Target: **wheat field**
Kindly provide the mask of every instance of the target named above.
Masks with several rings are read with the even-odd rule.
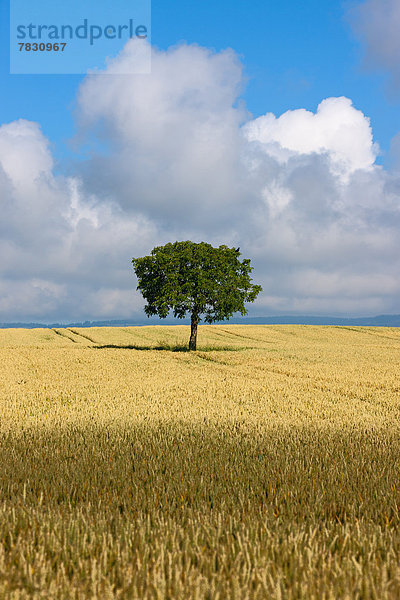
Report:
[[[400,332],[397,328],[227,325],[199,326],[198,352],[184,351],[190,334],[186,326],[13,330],[0,330],[0,598],[15,599],[264,599],[278,600],[395,599],[400,597]]]

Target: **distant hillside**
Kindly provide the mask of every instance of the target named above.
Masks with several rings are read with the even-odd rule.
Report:
[[[290,324],[346,326],[365,326],[400,327],[400,315],[380,315],[372,317],[356,317],[350,318],[322,316],[289,316],[259,317],[255,317],[233,318],[228,321],[232,324]],[[54,323],[50,324],[36,323],[0,323],[0,329],[9,328],[25,328],[29,329],[38,328],[92,327],[109,327],[159,325],[190,324],[189,319],[177,320],[170,319],[160,320],[148,319],[150,320],[120,320],[98,321],[89,321],[73,323]]]
[[[360,317],[348,318],[338,317],[292,316],[262,317],[239,319],[235,320],[235,323],[262,324],[295,324],[318,325],[351,326],[373,326],[396,327],[400,327],[400,315],[379,315],[372,317]]]

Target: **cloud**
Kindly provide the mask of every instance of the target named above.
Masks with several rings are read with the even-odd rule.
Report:
[[[95,137],[94,143],[106,140],[109,151],[104,155],[91,156],[85,167],[84,180],[89,189],[103,196],[111,196],[118,188],[118,201],[125,211],[139,210],[151,215],[157,221],[167,221],[171,224],[187,223],[189,218],[201,220],[217,206],[227,211],[240,193],[240,126],[248,116],[243,108],[233,106],[242,87],[242,67],[233,51],[214,53],[204,47],[182,45],[163,52],[154,49],[152,55],[152,74],[128,78],[112,74],[105,78],[94,75],[87,77],[80,89],[78,97],[78,119],[82,130],[88,132],[87,142]],[[120,68],[124,71],[135,54],[135,43],[127,45],[118,62],[112,64],[111,73]],[[212,226],[208,218],[207,225]]]
[[[255,314],[298,312],[358,315],[399,311],[400,226],[400,177],[396,169],[390,172],[375,164],[376,151],[369,119],[346,98],[324,98],[314,113],[300,108],[278,116],[268,113],[253,120],[239,100],[243,84],[242,66],[232,50],[217,53],[195,45],[180,45],[165,51],[152,49],[152,75],[118,75],[128,69],[133,50],[128,43],[121,55],[109,65],[107,77],[96,73],[85,78],[76,97],[77,144],[88,151],[85,160],[77,160],[70,176],[56,175],[49,145],[38,124],[23,120],[0,126],[0,195],[1,209],[0,320],[68,320],[143,317],[141,297],[134,291],[136,285],[130,258],[147,254],[153,246],[180,239],[239,246],[245,257],[252,258],[255,279],[265,290],[251,310]]]
[[[369,169],[374,163],[379,149],[373,142],[372,132],[369,119],[360,111],[354,108],[350,99],[344,97],[324,99],[319,105],[315,114],[309,111],[302,109],[288,111],[277,118],[272,113],[268,113],[246,124],[244,130],[248,140],[260,142],[264,151],[274,157],[280,162],[286,162],[291,156],[317,154],[326,155],[331,169],[336,174],[345,178],[358,169]]]
[[[1,254],[0,273],[0,320],[74,318],[89,317],[93,314],[108,316],[109,303],[103,300],[111,290],[118,290],[114,302],[114,311],[126,310],[126,294],[128,289],[134,306],[133,278],[128,264],[133,249],[143,253],[154,238],[154,226],[141,217],[132,215],[128,222],[119,207],[106,202],[99,202],[91,195],[82,199],[79,178],[55,176],[48,141],[42,133],[38,124],[22,120],[0,126],[0,205],[2,217],[0,224],[0,250]]]
[[[400,5],[398,0],[368,0],[354,7],[348,16],[355,32],[362,41],[365,47],[365,60],[367,65],[373,68],[382,69],[390,73],[393,86],[398,90],[400,83]]]
[[[15,187],[19,190],[29,190],[35,180],[48,176],[53,166],[53,162],[51,154],[49,150],[49,143],[47,139],[41,135],[39,124],[20,119],[7,125],[0,126],[0,154],[2,157],[2,168],[5,174],[12,180]]]

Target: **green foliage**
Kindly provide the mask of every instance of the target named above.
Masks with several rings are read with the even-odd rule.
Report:
[[[261,286],[252,284],[250,276],[252,269],[249,259],[239,260],[240,251],[223,245],[216,249],[206,242],[197,243],[185,241],[168,244],[154,248],[149,256],[133,259],[132,261],[138,280],[138,287],[147,302],[145,309],[147,316],[156,315],[162,318],[166,318],[171,309],[175,317],[183,318],[188,314],[200,319],[201,314],[207,323],[229,319],[234,313],[239,312],[243,315],[248,313],[243,303],[254,301],[261,290]]]

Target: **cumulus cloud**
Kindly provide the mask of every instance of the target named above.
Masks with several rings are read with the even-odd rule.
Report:
[[[374,143],[369,119],[360,111],[354,108],[350,99],[344,97],[324,99],[319,105],[315,113],[302,109],[290,110],[277,118],[271,112],[245,124],[244,130],[248,140],[260,142],[262,149],[280,162],[286,163],[290,157],[298,155],[325,154],[334,173],[345,178],[358,169],[369,169],[374,163],[379,149]]]
[[[354,30],[364,44],[366,53],[365,57],[366,63],[370,67],[382,69],[390,73],[394,85],[398,90],[400,83],[400,3],[396,0],[368,0],[354,7],[349,15]]]
[[[13,182],[17,189],[28,190],[36,179],[48,176],[53,166],[53,162],[49,147],[48,140],[41,134],[39,124],[20,119],[7,125],[0,126],[0,153],[2,157],[2,168],[4,172]]]
[[[253,259],[255,279],[265,290],[251,310],[255,314],[297,313],[364,314],[399,311],[400,288],[399,273],[400,178],[396,171],[389,172],[374,163],[378,151],[368,118],[347,98],[324,98],[314,113],[300,108],[278,116],[268,113],[253,120],[238,100],[243,84],[242,67],[233,50],[217,53],[198,46],[181,45],[165,51],[152,50],[152,75],[119,75],[129,70],[133,41],[108,67],[108,75],[91,74],[82,82],[76,101],[77,141],[90,151],[86,159],[77,161],[72,176],[55,175],[49,142],[35,123],[20,121],[0,126],[0,195],[1,209],[0,320],[115,318],[142,317],[142,299],[134,291],[135,281],[129,259],[149,252],[153,246],[181,238],[240,246],[244,255]]]
[[[119,290],[114,300],[113,311],[126,310],[126,294],[129,289],[132,306],[136,303],[132,293],[133,279],[129,271],[129,258],[132,250],[145,251],[154,236],[154,227],[143,218],[132,216],[128,222],[119,207],[107,202],[100,203],[92,196],[82,197],[79,179],[53,175],[53,160],[49,150],[49,143],[36,123],[20,120],[0,127],[0,204],[2,218],[0,222],[0,317],[4,319],[42,319],[91,317],[93,308],[96,315],[109,316],[109,303],[103,300],[111,291]]]
[[[248,116],[245,110],[234,105],[242,85],[242,67],[233,51],[214,53],[207,49],[196,46],[178,46],[165,52],[152,50],[152,74],[128,78],[112,74],[120,68],[125,71],[135,52],[135,43],[131,42],[117,61],[113,61],[107,78],[95,75],[87,77],[80,89],[78,97],[78,117],[81,129],[88,132],[88,139],[106,140],[110,151],[104,156],[92,156],[85,166],[84,179],[89,188],[104,196],[111,196],[118,188],[118,202],[126,211],[141,210],[152,215],[154,219],[172,224],[187,223],[190,218],[201,220],[216,207],[228,209],[241,193],[240,186],[240,126]],[[219,210],[214,213],[217,220],[221,214]],[[212,221],[207,219],[208,225],[212,227]]]

